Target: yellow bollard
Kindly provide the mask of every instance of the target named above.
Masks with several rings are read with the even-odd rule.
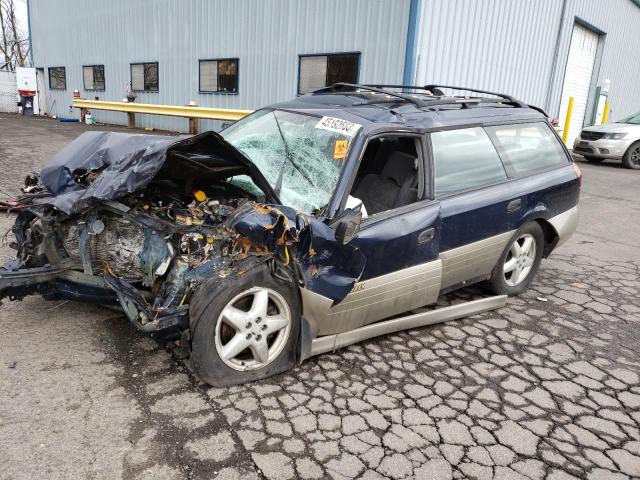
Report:
[[[569,129],[572,113],[574,102],[574,97],[570,97],[569,100],[567,110],[564,127],[562,138],[564,143],[566,144],[568,137]]]
[[[610,102],[607,100],[605,103],[604,110],[601,122],[603,125],[607,123],[610,109]]]

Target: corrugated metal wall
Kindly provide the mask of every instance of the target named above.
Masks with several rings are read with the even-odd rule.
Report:
[[[558,116],[566,62],[573,27],[576,17],[605,32],[601,63],[598,75],[598,86],[606,78],[611,80],[610,95],[615,119],[640,109],[640,63],[638,57],[640,50],[640,8],[630,0],[539,0],[533,1],[511,0],[422,0],[421,24],[418,47],[416,82],[420,84],[433,83],[460,85],[509,93],[528,102],[545,108],[550,115]],[[560,24],[564,5],[564,19]]]
[[[562,4],[561,0],[540,0],[532,1],[510,0],[423,0],[417,64],[417,84],[434,83],[465,86],[508,93],[536,105],[544,106],[553,63],[555,44]]]
[[[606,78],[610,80],[609,98],[612,104],[611,120],[615,120],[640,110],[640,7],[630,0],[567,0],[565,20],[560,41],[560,51],[559,64],[554,78],[551,102],[554,108],[559,108],[566,62],[571,38],[573,24],[577,18],[606,33],[602,38],[602,59],[599,66],[596,58],[597,85],[601,85]],[[589,106],[587,116],[591,115],[592,100]]]
[[[66,66],[67,91],[48,90],[49,106],[56,99],[54,111],[57,115],[68,115],[73,89],[79,89],[83,97],[117,101],[123,98],[125,84],[130,81],[130,62],[159,62],[159,93],[138,93],[137,103],[184,105],[193,100],[200,106],[252,109],[296,96],[299,54],[361,51],[359,81],[399,83],[402,78],[410,0],[148,0],[55,0],[29,0],[35,67]],[[198,94],[198,59],[239,57],[239,94]],[[105,64],[105,92],[84,92],[82,80],[82,65]],[[183,131],[187,130],[187,120],[138,115],[138,125]],[[112,123],[126,123],[125,113],[94,112],[97,120]],[[216,128],[215,122],[201,122],[201,128]]]

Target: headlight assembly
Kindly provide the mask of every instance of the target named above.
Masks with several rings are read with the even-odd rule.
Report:
[[[605,139],[621,139],[625,137],[626,135],[626,133],[605,133],[602,138]]]

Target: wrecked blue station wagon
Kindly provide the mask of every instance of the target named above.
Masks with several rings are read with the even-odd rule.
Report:
[[[23,207],[12,228],[17,255],[0,269],[0,298],[18,300],[35,293],[47,299],[71,299],[119,306],[137,329],[160,339],[180,340],[200,378],[213,385],[238,384],[282,372],[312,356],[379,335],[461,317],[504,305],[507,296],[522,293],[531,282],[542,260],[575,231],[581,174],[542,111],[506,95],[467,89],[464,96],[443,93],[455,87],[417,87],[338,84],[255,112],[224,130],[184,138],[87,131],[56,154],[40,173],[37,191],[21,199]],[[485,282],[497,295],[447,307],[415,310],[435,303],[441,294],[477,282]]]

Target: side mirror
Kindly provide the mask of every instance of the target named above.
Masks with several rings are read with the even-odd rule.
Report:
[[[352,240],[357,237],[362,219],[362,213],[359,207],[356,209],[350,209],[345,211],[335,223],[335,237],[337,242],[341,245],[346,245]]]

